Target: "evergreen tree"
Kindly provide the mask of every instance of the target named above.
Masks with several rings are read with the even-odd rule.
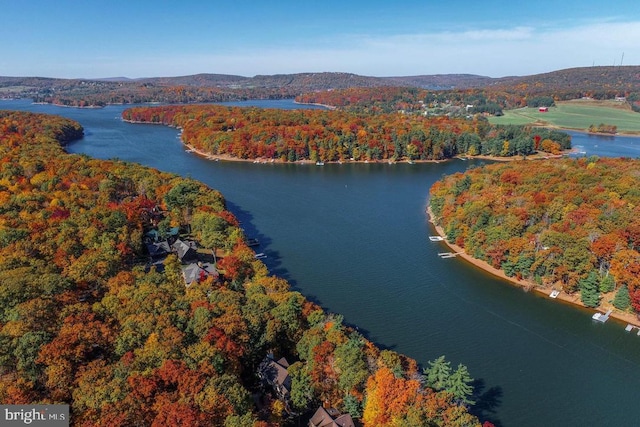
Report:
[[[585,278],[579,281],[579,285],[581,293],[581,299],[586,307],[597,307],[600,301],[599,284],[597,273],[593,271]]]
[[[622,286],[617,292],[614,298],[613,302],[613,306],[621,310],[626,310],[629,308],[631,301],[627,286]]]
[[[466,404],[474,404],[475,402],[469,399],[473,394],[473,387],[470,385],[473,381],[465,365],[459,364],[458,367],[454,373],[450,375],[449,381],[449,385],[445,390],[450,393],[458,400]]]
[[[357,334],[345,343],[336,347],[335,352],[335,364],[340,373],[338,381],[338,385],[344,392],[348,392],[354,388],[360,385],[364,386],[369,375],[362,348],[363,342],[360,336]]]
[[[349,393],[345,397],[343,401],[344,409],[349,414],[354,418],[360,418],[362,415],[362,405],[360,401],[354,395]]]
[[[311,402],[313,397],[313,392],[311,384],[311,379],[308,373],[305,365],[301,362],[296,362],[287,369],[292,379],[290,397],[291,397],[291,401],[295,410],[302,411],[306,410]]]
[[[433,361],[429,361],[429,367],[424,370],[426,377],[426,385],[436,390],[443,390],[449,387],[451,372],[450,362],[446,361],[445,356],[441,356]]]
[[[605,293],[613,291],[615,288],[615,281],[612,275],[611,274],[607,274],[601,279],[600,284],[600,292]]]

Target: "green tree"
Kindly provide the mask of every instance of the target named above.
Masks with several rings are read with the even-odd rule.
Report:
[[[288,372],[292,379],[290,397],[294,410],[303,411],[307,409],[313,398],[313,390],[311,384],[311,379],[307,370],[306,365],[301,362],[296,362],[288,368]]]
[[[341,390],[347,393],[356,387],[363,386],[369,374],[362,349],[363,342],[359,335],[355,335],[345,343],[337,346],[335,352],[335,363],[340,373],[338,384]]]
[[[344,396],[343,402],[344,410],[348,413],[355,418],[360,418],[362,415],[362,403],[354,395],[349,393]]]
[[[579,285],[581,293],[581,299],[585,306],[590,307],[597,307],[600,301],[599,284],[597,273],[593,270],[587,277],[579,281]]]
[[[628,290],[627,286],[622,286],[617,292],[614,298],[613,302],[613,306],[621,310],[626,310],[630,307],[631,301]]]
[[[474,404],[475,402],[469,399],[473,394],[474,390],[471,384],[473,380],[469,374],[467,367],[465,365],[459,364],[456,370],[449,378],[449,384],[445,391],[450,393],[461,402],[468,404]]]
[[[196,235],[201,244],[205,247],[212,248],[219,248],[224,246],[227,232],[228,223],[218,215],[206,212],[198,212],[194,214],[191,222],[192,230]]]
[[[296,343],[301,337],[303,329],[302,305],[303,299],[302,295],[296,292],[290,292],[285,300],[284,300],[270,311],[275,320],[279,323],[281,330],[289,340],[290,343]]]
[[[426,385],[436,390],[443,390],[449,387],[451,372],[450,362],[446,361],[444,355],[432,361],[428,361],[429,367],[424,370],[426,377]]]
[[[172,254],[166,258],[164,263],[165,267],[165,276],[167,280],[166,282],[177,287],[181,285],[184,287],[184,282],[182,274],[181,264],[176,255]]]
[[[396,378],[402,378],[404,373],[402,366],[402,361],[399,355],[395,352],[391,350],[381,350],[379,358],[379,362],[388,368],[393,373]]]
[[[224,422],[224,427],[253,427],[256,420],[255,416],[251,413],[247,413],[241,416],[239,415],[231,415],[226,418]]]
[[[187,217],[191,214],[191,210],[195,207],[197,198],[200,192],[200,185],[195,181],[183,179],[176,185],[165,195],[164,200],[168,208],[183,213]]]
[[[610,274],[605,274],[607,275],[603,276],[600,282],[600,287],[599,285],[600,292],[605,293],[613,291],[615,288],[615,281],[614,277]]]
[[[237,377],[229,374],[224,374],[217,377],[213,377],[208,380],[205,389],[209,387],[223,392],[226,399],[233,407],[236,413],[243,414],[250,412],[252,404],[251,395],[243,386]]]
[[[22,371],[26,377],[34,381],[36,380],[41,372],[40,368],[35,361],[42,345],[50,341],[50,335],[42,331],[30,332],[32,331],[26,333],[18,339],[18,342],[14,353],[17,361],[16,366],[18,370]]]
[[[200,339],[202,339],[207,333],[211,327],[210,321],[212,312],[206,308],[202,306],[195,309],[189,323],[190,328],[194,335]]]

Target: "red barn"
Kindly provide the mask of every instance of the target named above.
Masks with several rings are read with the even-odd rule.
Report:
[[[547,112],[549,111],[548,107],[539,107],[539,112]]]

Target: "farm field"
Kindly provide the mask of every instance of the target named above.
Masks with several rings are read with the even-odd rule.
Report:
[[[578,100],[557,102],[555,106],[549,108],[548,112],[541,112],[536,108],[527,107],[514,110],[504,110],[504,116],[488,118],[492,124],[514,124],[518,125],[531,124],[543,126],[585,131],[592,125],[604,124],[617,126],[618,132],[626,134],[640,134],[640,114],[625,108],[627,104],[615,101]]]

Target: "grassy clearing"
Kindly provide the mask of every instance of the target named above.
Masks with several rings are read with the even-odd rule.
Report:
[[[580,130],[587,130],[591,124],[598,125],[602,123],[617,126],[619,133],[628,133],[635,134],[640,133],[640,114],[636,113],[625,107],[624,103],[612,101],[578,100],[558,102],[556,107],[550,107],[548,112],[539,112],[537,108],[524,108],[505,111],[505,115],[501,117],[493,117],[488,120],[493,124],[515,124],[519,125],[530,124],[541,126]]]
[[[11,86],[7,87],[0,87],[0,93],[15,93],[31,89],[33,89],[32,87],[26,86]]]

